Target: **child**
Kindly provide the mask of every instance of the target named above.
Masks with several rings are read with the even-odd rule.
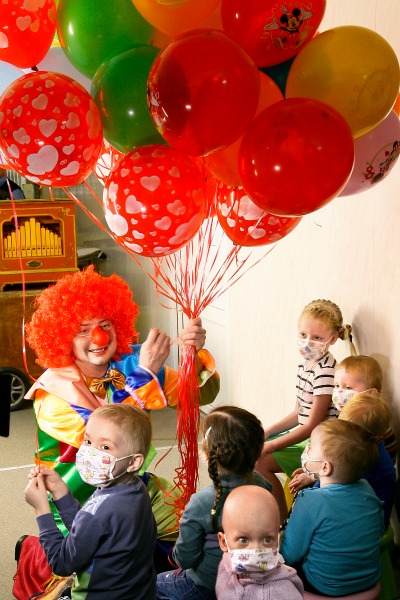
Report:
[[[369,431],[374,437],[378,445],[379,457],[377,465],[365,474],[365,478],[370,484],[377,496],[384,504],[384,523],[386,529],[388,527],[394,500],[394,494],[396,482],[396,472],[392,461],[385,448],[382,438],[384,433],[387,429],[392,415],[391,407],[383,398],[364,391],[355,395],[345,403],[340,413],[339,418],[355,423]],[[314,476],[309,476],[300,469],[293,473],[293,478],[289,485],[291,491],[296,492],[305,487],[314,485],[318,486],[319,482],[315,482]]]
[[[298,495],[281,542],[281,552],[288,564],[294,566],[302,580],[306,591],[331,596],[342,596],[366,590],[374,586],[379,579],[381,570],[380,547],[384,531],[382,503],[367,482],[361,479],[378,461],[378,451],[375,439],[368,431],[354,423],[339,418],[322,422],[312,431],[310,443],[303,452],[302,463],[307,473],[318,474],[321,488],[304,489]]]
[[[313,429],[323,420],[337,417],[337,413],[332,403],[333,380],[336,361],[328,349],[339,338],[349,342],[352,353],[356,352],[351,340],[351,325],[343,325],[342,314],[338,306],[329,300],[314,300],[303,309],[298,322],[298,345],[301,356],[304,360],[298,367],[296,391],[296,403],[293,411],[283,419],[265,430],[265,443],[261,457],[256,466],[257,470],[273,483],[273,493],[278,502],[282,522],[286,516],[287,510],[283,488],[275,473],[286,473],[289,477],[300,463],[300,457]]]
[[[26,501],[35,508],[41,543],[54,573],[58,575],[69,575],[76,572],[75,586],[72,590],[72,599],[84,598],[88,600],[127,600],[131,598],[149,600],[155,597],[155,572],[153,566],[153,555],[156,539],[156,528],[149,495],[144,484],[135,474],[140,468],[149,449],[151,440],[151,426],[148,414],[132,405],[120,404],[110,404],[97,408],[88,419],[83,443],[76,456],[76,464],[82,479],[98,488],[81,509],[59,474],[42,464],[34,470],[25,492]],[[58,528],[50,508],[47,492],[48,490],[69,532],[66,539]]]
[[[224,554],[219,566],[216,587],[217,600],[260,600],[268,598],[276,600],[301,600],[303,596],[303,585],[295,570],[283,564],[283,558],[279,553],[279,532],[280,520],[279,509],[275,499],[267,490],[256,486],[245,485],[237,488],[231,492],[225,502],[222,517],[223,533],[218,533],[220,547]]]
[[[335,373],[332,401],[338,411],[340,411],[348,400],[358,392],[368,391],[377,395],[381,394],[383,381],[383,374],[382,369],[378,362],[372,357],[363,355],[347,357],[339,364]],[[386,449],[390,456],[395,465],[397,454],[397,448],[396,439],[393,430],[388,423],[388,428],[383,438]]]
[[[157,575],[157,600],[179,600],[190,595],[191,600],[202,599],[215,600],[215,586],[219,562],[223,556],[219,546],[217,532],[221,525],[221,515],[225,500],[230,491],[239,486],[247,484],[257,485],[271,491],[271,485],[258,473],[254,471],[255,464],[260,455],[264,440],[264,432],[260,421],[252,413],[234,406],[221,406],[211,411],[205,418],[202,424],[203,439],[203,452],[208,461],[208,472],[213,484],[199,491],[192,496],[181,518],[179,536],[171,556],[181,569]]]

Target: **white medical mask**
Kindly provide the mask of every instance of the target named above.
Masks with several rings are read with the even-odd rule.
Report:
[[[363,393],[364,392],[359,392],[355,390],[349,389],[343,389],[335,388],[332,395],[332,402],[335,407],[338,411],[341,411],[348,400],[349,400],[354,396],[359,393]],[[367,392],[371,390],[369,389],[364,391]]]
[[[320,359],[326,354],[327,350],[327,346],[332,338],[325,342],[315,340],[311,340],[308,338],[298,338],[297,342],[301,356],[308,361],[315,361]]]
[[[225,536],[225,541],[231,558],[232,572],[239,575],[254,574],[262,575],[266,572],[276,568],[279,563],[283,563],[284,561],[283,557],[279,554],[279,549],[275,547],[274,548],[254,549],[241,548],[239,549],[231,549],[230,550]]]
[[[108,485],[113,481],[126,473],[125,470],[115,478],[112,473],[117,462],[135,455],[130,455],[123,457],[117,459],[112,455],[92,446],[81,445],[76,455],[76,467],[83,481],[93,486],[100,487],[104,487]]]
[[[313,462],[322,464],[326,461],[322,459],[310,459],[308,455],[309,449],[309,444],[307,444],[303,451],[302,455],[301,456],[301,465],[304,472],[305,473],[310,477],[314,477],[314,479],[315,479],[314,475],[318,474],[320,469],[316,471],[310,471],[306,466],[307,463],[311,463]]]

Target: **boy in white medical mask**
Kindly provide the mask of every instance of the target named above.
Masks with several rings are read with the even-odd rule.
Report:
[[[356,393],[365,392],[378,396],[382,393],[383,379],[383,372],[381,367],[377,360],[371,356],[363,355],[349,356],[340,362],[335,372],[334,383],[334,388],[332,396],[332,401],[336,409],[340,412],[348,400],[353,397]],[[383,438],[385,447],[395,465],[397,454],[397,445],[395,435],[390,425]]]
[[[72,599],[84,597],[88,600],[127,600],[133,598],[147,600],[155,597],[155,573],[153,565],[153,555],[156,539],[156,526],[147,489],[136,473],[140,468],[149,449],[152,435],[150,419],[144,411],[129,404],[110,404],[97,408],[90,416],[86,426],[84,441],[77,454],[76,461],[77,467],[82,479],[98,488],[81,508],[58,473],[44,465],[40,465],[31,471],[28,485],[25,491],[25,499],[36,511],[40,542],[54,573],[61,576],[76,574],[75,584],[71,593]],[[49,503],[48,491],[69,532],[65,538],[56,525]]]
[[[277,502],[270,492],[258,486],[246,485],[233,489],[225,501],[222,518],[223,533],[218,533],[219,544],[224,554],[219,566],[216,588],[217,600],[251,599],[258,600],[272,599],[277,600],[299,600],[303,598],[303,584],[293,568],[285,566],[283,558],[279,553],[279,532],[280,518]]]

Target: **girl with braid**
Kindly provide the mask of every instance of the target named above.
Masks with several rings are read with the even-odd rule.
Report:
[[[172,553],[173,558],[179,568],[174,571],[162,573],[157,576],[157,600],[180,600],[190,596],[190,600],[216,600],[215,587],[219,563],[222,557],[217,534],[221,531],[222,511],[227,496],[234,489],[242,485],[257,485],[271,491],[272,486],[265,478],[254,470],[255,464],[260,455],[264,441],[264,431],[260,422],[256,416],[244,409],[233,406],[221,406],[211,411],[205,418],[202,424],[202,431],[204,438],[202,448],[204,458],[208,461],[208,472],[213,484],[204,488],[192,496],[181,518],[179,536]]]
[[[292,411],[280,421],[265,429],[265,442],[261,457],[256,467],[273,485],[273,493],[278,503],[282,523],[287,516],[287,508],[284,491],[276,473],[284,473],[289,477],[299,467],[301,455],[313,430],[318,424],[327,419],[337,418],[338,412],[332,403],[332,395],[334,387],[334,374],[337,363],[329,348],[339,338],[348,342],[351,354],[356,354],[356,350],[352,342],[350,325],[344,325],[341,310],[336,304],[328,300],[320,299],[311,302],[304,308],[299,318],[297,344],[302,360],[298,366],[296,390],[296,401]]]

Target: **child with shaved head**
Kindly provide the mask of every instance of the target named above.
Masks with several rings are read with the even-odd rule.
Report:
[[[283,564],[283,558],[279,553],[279,534],[280,518],[278,504],[270,492],[263,488],[251,485],[243,485],[232,490],[225,501],[222,518],[223,533],[218,533],[220,547],[224,554],[219,566],[216,588],[217,600],[233,600],[237,599],[250,600],[301,600],[303,596],[303,585],[295,570]]]

